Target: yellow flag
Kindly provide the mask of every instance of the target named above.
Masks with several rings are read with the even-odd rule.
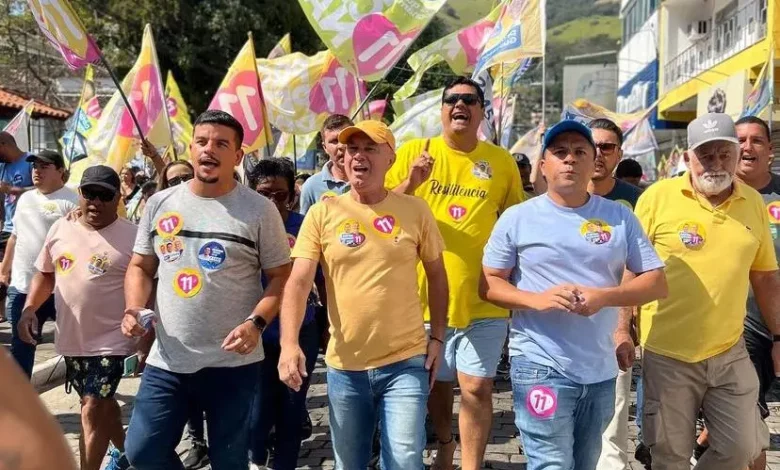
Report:
[[[280,40],[274,48],[270,51],[268,55],[268,59],[272,59],[286,55],[291,53],[291,43],[290,34],[286,33]]]
[[[166,104],[171,126],[176,152],[178,159],[189,159],[190,153],[189,145],[192,139],[193,129],[188,110],[180,91],[171,71],[169,71],[167,76],[165,90]]]
[[[67,65],[72,69],[79,69],[90,63],[96,63],[100,58],[100,53],[98,47],[86,31],[78,15],[67,0],[27,0],[30,10],[42,33],[61,54]]]
[[[245,153],[252,152],[270,143],[271,137],[270,125],[266,116],[265,103],[256,66],[256,59],[253,42],[251,36],[243,47],[228,71],[217,92],[209,105],[209,109],[215,109],[224,111],[230,114],[242,124],[244,132],[243,148]]]

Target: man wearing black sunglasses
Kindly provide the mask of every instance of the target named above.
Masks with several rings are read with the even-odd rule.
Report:
[[[623,140],[622,130],[612,120],[600,118],[592,121],[587,125],[591,130],[596,146],[596,154],[595,169],[589,189],[590,193],[620,202],[633,209],[642,192],[640,188],[625,182],[614,177],[613,173],[623,156],[622,144]]]
[[[428,405],[429,411],[439,443],[436,461],[437,468],[450,468],[457,444],[451,431],[453,392],[453,383],[458,380],[461,392],[459,423],[463,470],[476,470],[480,468],[489,436],[492,419],[492,386],[506,336],[508,311],[479,299],[478,287],[481,270],[481,254],[499,214],[524,199],[520,174],[515,161],[506,150],[478,139],[478,129],[484,117],[484,94],[477,83],[465,77],[458,77],[446,86],[443,93],[441,113],[442,135],[432,139],[416,139],[405,144],[397,153],[397,159],[386,176],[386,187],[422,198],[430,205],[445,240],[444,261],[448,276],[450,292],[445,352]],[[425,310],[426,321],[430,319],[424,270],[418,270],[420,294]]]

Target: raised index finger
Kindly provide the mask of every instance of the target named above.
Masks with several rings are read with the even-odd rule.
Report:
[[[430,140],[431,139],[427,139],[424,148],[424,152],[427,152],[429,148]]]

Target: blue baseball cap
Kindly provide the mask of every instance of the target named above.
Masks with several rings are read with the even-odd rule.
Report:
[[[543,139],[542,151],[543,153],[553,140],[559,135],[565,132],[574,132],[578,133],[587,139],[591,145],[595,148],[595,143],[593,139],[591,129],[579,121],[569,119],[560,121],[545,132]]]

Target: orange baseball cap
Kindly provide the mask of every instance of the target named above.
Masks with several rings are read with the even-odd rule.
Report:
[[[378,144],[386,143],[390,146],[392,150],[395,150],[395,139],[393,134],[389,127],[380,121],[372,120],[363,120],[352,126],[346,128],[341,131],[338,136],[338,141],[343,144],[346,144],[349,138],[356,133],[363,133],[368,136],[371,140]]]

